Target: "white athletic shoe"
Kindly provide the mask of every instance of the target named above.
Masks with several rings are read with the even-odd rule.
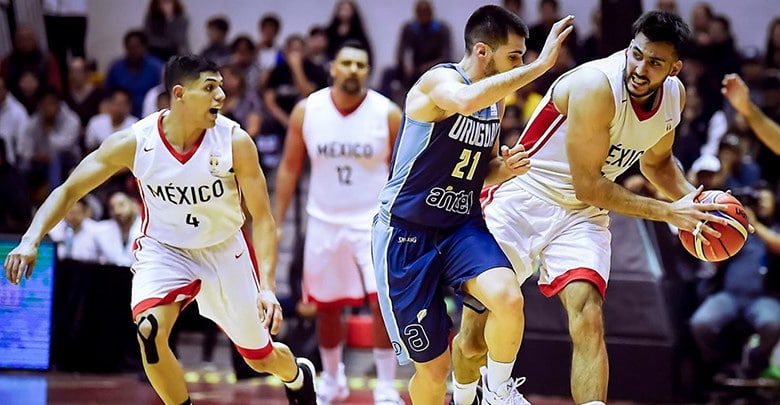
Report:
[[[521,377],[516,379],[510,378],[505,381],[492,391],[487,385],[487,368],[483,366],[480,370],[482,377],[482,400],[481,405],[531,405],[529,401],[525,399],[523,395],[518,392],[518,387],[525,382],[525,377]]]
[[[399,393],[392,385],[388,385],[379,383],[373,392],[374,402],[375,405],[404,405],[405,403],[401,397]]]
[[[345,374],[344,364],[340,362],[337,375],[335,378],[326,373],[321,374],[317,388],[317,396],[319,405],[327,405],[343,401],[349,397],[349,389],[346,375]]]

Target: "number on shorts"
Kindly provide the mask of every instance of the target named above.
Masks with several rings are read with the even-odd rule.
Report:
[[[351,174],[352,170],[351,166],[346,165],[348,166],[339,166],[338,165],[337,170],[339,181],[340,184],[349,185],[351,185]]]
[[[452,172],[452,176],[461,179],[464,177],[464,168],[470,166],[465,176],[468,181],[472,179],[477,166],[477,164],[481,156],[481,151],[478,151],[472,155],[472,151],[469,149],[463,149],[463,150],[460,156],[460,160],[455,166]]]
[[[422,325],[418,324],[409,324],[404,329],[404,334],[407,338],[407,342],[411,349],[418,352],[421,352],[428,348],[430,343],[428,338]]]
[[[186,224],[191,225],[194,227],[198,227],[200,222],[197,218],[191,214],[187,214],[186,220]]]

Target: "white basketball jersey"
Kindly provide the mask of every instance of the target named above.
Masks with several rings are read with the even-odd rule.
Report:
[[[303,125],[303,136],[311,163],[311,175],[307,208],[308,214],[322,221],[363,229],[370,229],[372,219],[379,207],[378,196],[388,177],[389,172],[388,163],[390,154],[388,116],[391,101],[370,89],[364,100],[355,110],[345,115],[337,109],[332,100],[330,87],[311,94],[307,99]]]
[[[584,64],[578,68],[589,67],[602,71],[608,79],[614,96],[615,114],[609,126],[610,149],[601,170],[603,176],[613,181],[633,164],[665,135],[676,127],[680,120],[682,83],[675,77],[668,77],[659,90],[660,101],[655,109],[645,112],[638,107],[634,107],[624,83],[627,51],[623,50],[608,57]],[[566,135],[567,125],[566,116],[558,112],[551,99],[552,91],[560,78],[550,88],[534,112],[519,141],[530,154],[532,168],[527,174],[510,179],[533,194],[569,208],[583,208],[586,204],[576,199],[566,148]],[[587,149],[577,153],[590,153]]]
[[[161,111],[150,115],[132,126],[137,142],[134,165],[132,171],[137,179],[143,203],[142,218],[142,234],[171,246],[188,249],[208,247],[222,242],[236,233],[245,221],[241,206],[239,188],[232,169],[232,133],[237,123],[219,115],[215,127],[205,130],[200,140],[185,154],[178,153],[165,138],[162,127],[162,118],[168,111]]]

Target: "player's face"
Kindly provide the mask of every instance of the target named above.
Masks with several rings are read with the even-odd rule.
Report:
[[[506,44],[500,46],[492,52],[492,57],[485,67],[485,76],[490,76],[510,70],[523,64],[523,56],[526,51],[525,38],[514,33],[510,33]]]
[[[642,99],[648,97],[661,87],[667,77],[676,75],[682,69],[682,62],[678,59],[673,44],[666,42],[650,42],[644,35],[639,33],[628,48],[627,63],[625,75],[625,81],[629,94],[636,99]]]
[[[210,128],[214,126],[217,118],[217,115],[223,104],[225,99],[225,94],[221,86],[223,79],[219,72],[211,71],[201,73],[198,79],[192,81],[183,89],[182,96],[183,103],[186,107],[188,115],[194,122],[200,125],[204,128]]]
[[[331,65],[330,72],[334,80],[334,86],[348,94],[354,95],[361,93],[364,89],[364,85],[369,72],[368,55],[366,51],[359,49],[346,47],[341,49],[334,60]]]

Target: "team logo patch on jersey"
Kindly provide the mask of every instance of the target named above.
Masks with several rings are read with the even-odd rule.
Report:
[[[218,177],[227,177],[231,175],[231,169],[225,160],[221,155],[216,153],[212,153],[209,158],[209,171],[213,176]]]

